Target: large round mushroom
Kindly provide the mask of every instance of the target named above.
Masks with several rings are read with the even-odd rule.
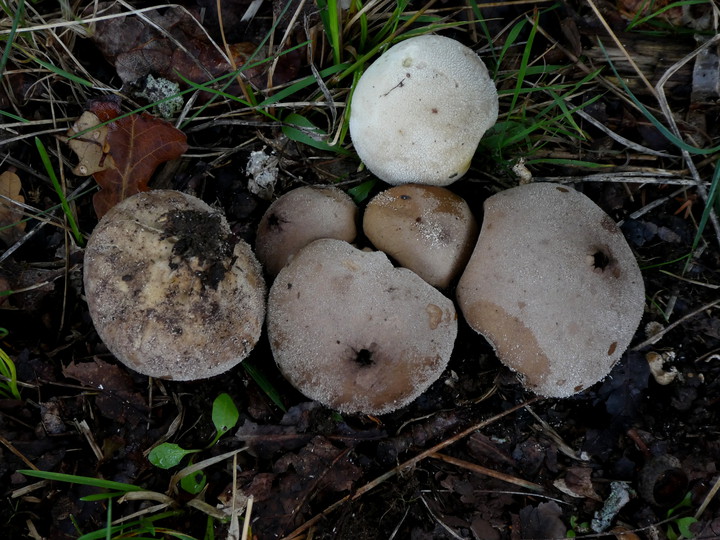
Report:
[[[300,250],[276,278],[269,294],[267,324],[268,336],[277,365],[285,377],[305,395],[329,407],[348,413],[380,414],[390,412],[411,402],[439,378],[449,361],[457,331],[456,313],[453,302],[408,269],[394,267],[384,253],[362,251],[343,241],[332,239],[320,239]]]
[[[605,377],[627,348],[639,324],[644,309],[644,285],[636,260],[620,230],[610,217],[586,196],[571,188],[549,183],[533,183],[504,191],[487,199],[484,205],[485,215],[478,242],[458,285],[457,297],[461,310],[469,324],[492,343],[501,361],[519,374],[525,386],[539,394],[551,397],[567,397],[584,389]]]
[[[456,40],[436,35],[422,35],[405,40],[387,50],[363,74],[355,87],[351,101],[349,126],[353,144],[360,158],[372,173],[390,184],[416,183],[445,186],[457,180],[467,172],[482,135],[496,123],[498,112],[498,94],[486,67],[476,53]]]
[[[265,310],[265,287],[260,266],[248,245],[233,236],[223,214],[197,198],[175,191],[157,190],[137,194],[116,205],[103,217],[93,232],[85,251],[84,282],[89,311],[99,336],[116,358],[135,371],[158,378],[181,380],[201,379],[223,373],[237,364],[249,354],[260,336]]]

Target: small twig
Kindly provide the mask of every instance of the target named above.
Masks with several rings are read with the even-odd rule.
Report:
[[[436,453],[429,456],[429,457],[443,461],[474,472],[480,474],[487,476],[534,491],[540,492],[544,491],[543,486],[520,478],[497,471],[477,464],[453,457],[445,454]]]
[[[664,335],[685,322],[689,319],[694,317],[706,310],[713,308],[720,303],[720,298],[715,300],[688,314],[679,319],[644,341],[630,348],[631,351],[638,351],[659,341]]]
[[[657,97],[657,92],[636,63],[632,57],[627,51],[622,43],[606,21],[598,9],[593,0],[588,0],[588,3],[598,19],[618,48],[623,54],[628,62],[633,68],[639,77],[647,87],[653,96]]]
[[[4,437],[0,435],[0,443],[2,444],[10,451],[20,459],[30,468],[34,470],[39,470],[35,465],[18,450],[14,446],[11,442]]]
[[[713,486],[709,492],[708,492],[703,501],[694,515],[695,519],[699,520],[701,516],[704,512],[709,504],[715,496],[720,489],[720,477],[719,475]]]

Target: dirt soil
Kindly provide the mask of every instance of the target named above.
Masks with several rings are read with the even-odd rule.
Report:
[[[490,540],[567,538],[676,539],[684,531],[699,539],[720,538],[720,498],[714,495],[720,478],[720,247],[712,221],[707,223],[697,250],[692,247],[705,205],[684,157],[619,89],[594,83],[580,88],[573,104],[594,99],[575,120],[588,136],[582,141],[559,131],[475,161],[469,173],[450,188],[466,199],[480,222],[484,199],[519,182],[510,167],[523,155],[536,181],[558,179],[585,193],[621,225],[642,269],[647,297],[644,316],[630,347],[607,379],[566,400],[539,398],[524,390],[514,374],[500,364],[488,343],[461,319],[455,349],[445,374],[411,405],[381,417],[339,414],[305,398],[279,375],[265,335],[244,364],[221,376],[196,382],[157,381],[133,372],[116,361],[96,334],[82,291],[83,250],[73,239],[32,137],[39,136],[71,192],[81,193],[71,204],[81,232],[87,237],[97,223],[93,178],[72,174],[79,157],[58,138],[107,91],[65,83],[60,75],[11,66],[0,100],[3,110],[36,122],[25,127],[5,115],[0,128],[5,164],[22,178],[22,194],[29,207],[45,211],[2,237],[0,289],[17,291],[0,299],[0,326],[8,331],[0,344],[16,366],[22,399],[0,398],[0,524],[3,538],[69,539],[104,528],[108,519],[108,500],[81,500],[102,490],[84,485],[36,479],[17,471],[31,469],[123,482],[172,499],[112,500],[111,519],[137,515],[147,519],[166,511],[154,537],[230,538],[231,521],[207,518],[207,507],[230,517],[234,505],[240,517],[252,496],[251,534],[253,538],[425,539],[458,538]],[[160,163],[148,186],[183,190],[223,209],[236,236],[252,243],[258,222],[271,201],[250,191],[246,167],[251,151],[267,150],[280,160],[274,197],[300,185],[334,183],[347,190],[371,179],[354,158],[313,147],[284,136],[280,124],[258,114],[231,115],[240,105],[225,100],[210,107],[220,120],[196,119],[182,126],[188,146],[182,157]],[[484,8],[498,50],[511,24],[529,16],[548,32],[534,35],[533,51],[544,63],[562,65],[557,77],[578,82],[588,73],[581,67],[599,68],[615,82],[595,38],[613,41],[588,2],[537,3]],[[134,93],[135,69],[170,78],[173,65],[192,79],[193,65],[155,35],[153,49],[140,44],[148,27],[136,16],[106,24],[101,37],[62,36],[77,63],[64,66],[120,91],[123,113],[149,102]],[[669,69],[667,58],[681,58],[695,49],[694,35],[716,33],[717,26],[699,30],[690,25],[710,13],[709,4],[694,6],[692,16],[673,9],[660,30],[647,25],[625,31],[640,2],[593,2],[653,84]],[[305,41],[306,29],[320,24],[312,2],[282,12],[283,2],[265,2],[251,24],[238,21],[251,2],[232,0],[218,20],[215,2],[180,2],[195,14],[202,11],[210,37],[222,44],[221,26],[229,43],[259,44],[276,16],[283,20],[275,35],[276,45],[287,34],[286,49]],[[685,140],[708,149],[720,142],[720,95],[695,99],[693,73],[684,66],[667,82],[668,102]],[[165,439],[188,449],[200,449],[196,461],[243,449],[204,468],[208,484],[197,498],[171,480],[178,468],[163,470],[148,462],[147,451]],[[313,57],[319,64],[311,67],[304,46],[281,58],[274,76],[277,85],[331,65],[327,54]],[[237,425],[213,446],[212,402],[220,393],[228,393],[241,413]],[[212,54],[195,43],[201,39],[186,21],[169,21],[174,12],[161,9],[165,26],[179,32],[192,55]],[[631,89],[662,119],[657,102],[622,57],[616,61]],[[444,31],[476,49],[488,44],[477,26]],[[453,22],[469,19],[463,3],[450,0],[432,5]],[[698,178],[710,183],[718,154],[693,156]],[[516,73],[522,61],[522,47],[511,49],[501,72]],[[516,78],[506,76],[500,117],[508,111]],[[31,9],[56,16],[55,2],[39,2]],[[266,86],[267,70],[262,66],[251,73],[259,88]],[[547,96],[527,100],[527,121]],[[569,159],[602,164],[602,169],[570,166]],[[284,411],[261,386],[275,389]],[[529,39],[529,25],[523,28],[520,41]],[[224,92],[243,95],[233,84]]]

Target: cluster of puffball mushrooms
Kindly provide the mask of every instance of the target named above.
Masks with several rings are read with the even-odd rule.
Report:
[[[615,222],[583,194],[559,184],[533,183],[502,191],[486,200],[481,231],[465,200],[444,187],[464,175],[483,134],[497,121],[498,95],[482,61],[472,50],[449,38],[428,35],[409,39],[387,50],[360,78],[351,100],[350,131],[357,153],[371,172],[393,186],[371,199],[362,215],[350,196],[335,187],[302,186],[283,195],[271,204],[258,226],[255,249],[233,236],[222,212],[182,192],[161,190],[139,193],[118,204],[103,217],[90,238],[85,255],[85,289],[91,316],[101,339],[120,361],[140,373],[160,378],[190,381],[223,373],[245,359],[258,341],[265,323],[273,356],[282,374],[305,395],[343,413],[383,414],[406,405],[426,390],[446,369],[459,328],[454,302],[444,294],[456,283],[456,301],[467,323],[490,342],[502,362],[515,371],[528,389],[545,396],[565,398],[603,379],[628,346],[643,313],[644,284],[632,252]],[[375,118],[386,119],[390,113],[398,120],[381,132],[372,127]],[[355,247],[360,221],[364,235],[376,250]],[[267,295],[265,278],[273,282]]]

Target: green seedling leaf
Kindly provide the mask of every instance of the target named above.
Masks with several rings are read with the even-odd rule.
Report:
[[[7,380],[0,383],[0,395],[4,395],[19,400],[21,399],[17,384],[17,376],[14,361],[0,348],[0,374]]]
[[[187,492],[194,495],[200,493],[207,483],[207,479],[205,473],[202,471],[197,471],[182,478],[180,482],[181,487]]]
[[[218,437],[226,433],[235,426],[239,418],[239,412],[232,399],[227,393],[222,393],[213,401],[212,416],[212,420],[218,434]]]
[[[690,539],[694,537],[694,533],[690,530],[690,526],[698,521],[698,520],[693,517],[684,517],[676,520],[677,527],[682,537]]]
[[[195,449],[189,450],[184,449],[174,443],[162,443],[151,450],[150,454],[148,456],[149,461],[154,465],[163,469],[168,469],[179,464],[186,455],[199,452],[200,451]]]

